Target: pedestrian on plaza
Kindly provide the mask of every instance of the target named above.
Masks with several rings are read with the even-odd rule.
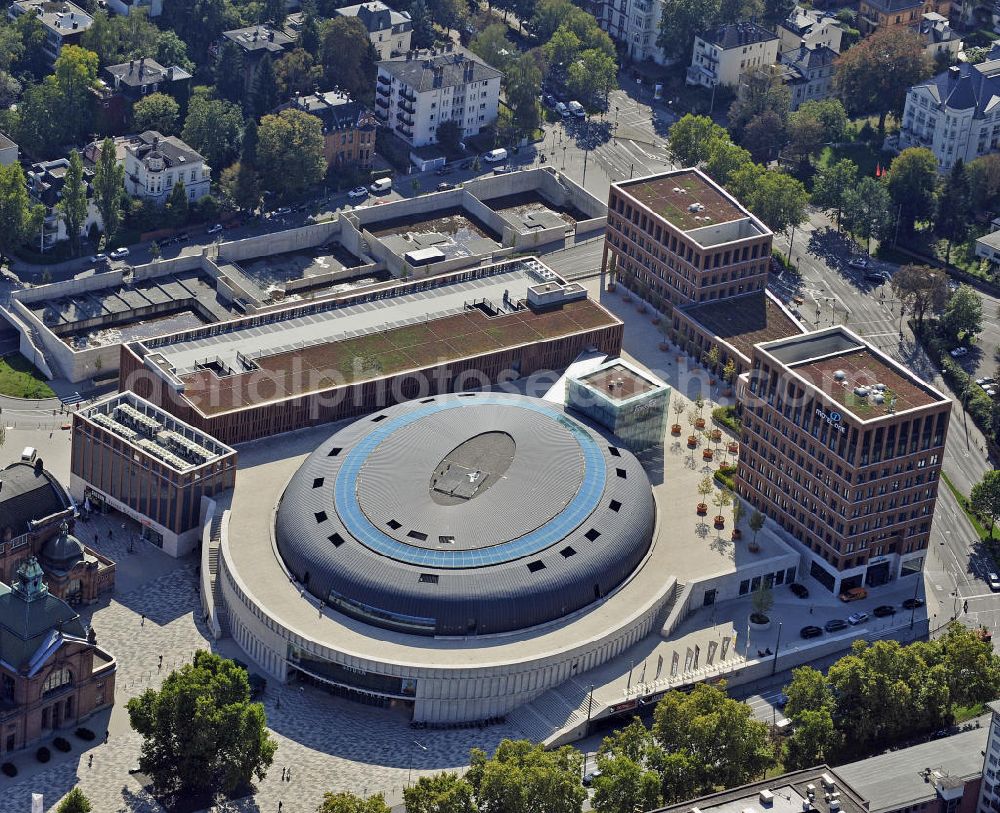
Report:
[[[93,761],[93,754],[89,754],[88,764],[88,768],[92,767]]]
[[[286,779],[286,781],[290,782],[291,780],[291,769],[289,768],[287,772]]]
[[[159,656],[159,660],[158,669],[162,669],[163,660],[163,656],[161,653]]]
[[[108,536],[109,540],[113,539],[113,531],[110,527],[108,530]]]
[[[286,769],[284,766],[282,769],[281,781],[285,781]]]
[[[109,739],[109,734],[110,734],[109,730],[106,730],[104,739],[104,743],[107,744]]]
[[[145,614],[141,614],[140,626],[144,628]]]
[[[814,609],[812,605],[811,604],[809,611],[810,614],[813,614],[813,609]]]
[[[283,801],[279,800],[278,807],[278,809],[279,813],[281,813],[283,805]]]

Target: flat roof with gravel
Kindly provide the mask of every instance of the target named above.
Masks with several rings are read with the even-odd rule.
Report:
[[[764,292],[760,291],[734,298],[705,303],[681,309],[682,313],[709,333],[724,341],[749,360],[754,344],[802,334],[802,328],[784,312],[780,305]]]

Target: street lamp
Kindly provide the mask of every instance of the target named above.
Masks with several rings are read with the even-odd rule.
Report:
[[[411,747],[407,784],[408,787],[411,782],[414,757],[414,752]],[[412,744],[426,752],[428,748],[418,741],[414,739],[412,740]]]

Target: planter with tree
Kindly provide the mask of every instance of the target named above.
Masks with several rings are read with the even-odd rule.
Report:
[[[672,425],[671,429],[671,433],[676,436],[680,436],[682,429],[680,420],[685,410],[686,406],[685,402],[680,397],[676,397],[672,407],[675,414],[675,421]]]
[[[773,606],[773,597],[771,589],[762,581],[751,597],[752,611],[749,617],[749,623],[751,628],[759,630],[769,629],[771,622],[768,612]]]
[[[744,506],[739,497],[734,494],[732,498],[732,508],[733,528],[731,536],[733,541],[739,541],[742,537],[742,530],[738,527],[745,513]]]
[[[704,406],[704,400],[700,395],[694,400],[695,414],[694,427],[700,431],[704,429],[706,424],[703,414]]]
[[[758,532],[763,528],[765,521],[765,517],[760,511],[755,508],[751,514],[749,521],[749,526],[753,533],[753,537],[751,542],[747,547],[752,552],[758,552],[760,549],[757,539]]]
[[[733,395],[733,389],[732,385],[736,375],[736,367],[732,358],[729,358],[723,368],[722,377],[726,385],[723,391],[724,396],[729,397]]]
[[[718,512],[714,518],[714,527],[718,530],[725,528],[725,518],[721,511],[730,504],[732,498],[728,489],[721,489],[712,497],[712,502]]]
[[[705,501],[712,492],[714,488],[711,478],[706,476],[699,483],[697,487],[698,494],[700,495],[701,499],[697,506],[697,511],[698,515],[703,516],[707,514],[708,506]]]
[[[709,383],[713,386],[717,383],[714,377],[721,359],[721,355],[718,346],[713,344],[709,351],[705,353],[704,358],[705,365],[712,376]]]

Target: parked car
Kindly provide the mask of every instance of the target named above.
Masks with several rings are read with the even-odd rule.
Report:
[[[968,348],[964,347],[958,347],[950,350],[950,355],[954,358],[959,358],[964,356],[968,354]]]
[[[362,186],[359,186],[352,189],[348,192],[348,197],[354,199],[359,199],[364,198],[368,196],[368,191],[366,187]]]
[[[573,99],[567,106],[571,113],[578,118],[585,118],[586,112],[583,106],[577,101]]]
[[[809,639],[822,636],[823,630],[817,626],[810,625],[803,627],[800,631],[800,636],[804,639]]]
[[[986,577],[986,581],[992,592],[996,592],[1000,591],[1000,577],[994,571],[989,571]]]
[[[388,192],[392,189],[392,180],[389,176],[375,180],[369,187],[370,192],[377,194]]]
[[[824,628],[826,632],[834,632],[846,629],[848,625],[847,622],[842,619],[833,619],[825,623]]]
[[[866,589],[862,587],[854,587],[842,591],[839,596],[840,600],[846,602],[851,602],[865,599],[868,595]]]
[[[849,267],[864,270],[870,266],[870,260],[865,257],[852,257],[848,262]]]
[[[879,605],[873,611],[873,615],[876,617],[886,617],[895,615],[896,609],[891,605]]]
[[[922,607],[925,603],[923,599],[917,598],[910,598],[902,601],[902,607],[905,609],[911,610]]]
[[[869,272],[864,275],[864,279],[877,285],[887,284],[890,280],[889,275],[884,272]]]
[[[543,104],[547,107],[551,109],[555,107],[557,102],[554,96],[550,94],[544,94],[542,98]]]
[[[451,190],[455,188],[454,184],[447,182],[442,182],[437,185],[436,190],[439,192]]]
[[[803,585],[799,583],[791,583],[788,585],[791,592],[797,597],[801,599],[809,598],[809,590]]]
[[[558,114],[564,119],[568,118],[572,115],[569,109],[566,104],[560,101],[561,102],[557,102],[555,109]]]
[[[860,625],[869,619],[869,614],[866,612],[858,612],[848,616],[848,623],[854,626]]]
[[[507,160],[508,156],[508,151],[504,148],[498,148],[489,151],[483,154],[482,160],[488,163],[495,164],[501,164]]]
[[[982,377],[976,379],[976,384],[985,389],[987,387],[993,386],[996,384],[996,380],[991,377]]]
[[[505,164],[503,165],[495,166],[493,169],[493,174],[497,175],[502,174],[506,174],[512,172],[512,169],[509,165]]]
[[[984,387],[984,391],[987,396],[991,398],[995,398],[997,396],[998,390],[992,386]]]
[[[788,696],[784,692],[780,692],[776,698],[774,705],[778,708],[784,709],[787,704],[789,700]]]
[[[90,258],[90,262],[95,265],[102,265],[107,263],[109,259],[106,253],[98,253]]]
[[[217,223],[209,227],[206,231],[208,235],[209,234],[216,234],[222,232],[223,228],[222,224]]]
[[[585,774],[582,780],[582,784],[586,787],[590,787],[595,779],[603,773],[598,769],[596,769],[593,771]]]
[[[129,256],[130,253],[128,247],[121,247],[112,251],[111,251],[109,255],[110,259],[115,260],[123,259]]]

